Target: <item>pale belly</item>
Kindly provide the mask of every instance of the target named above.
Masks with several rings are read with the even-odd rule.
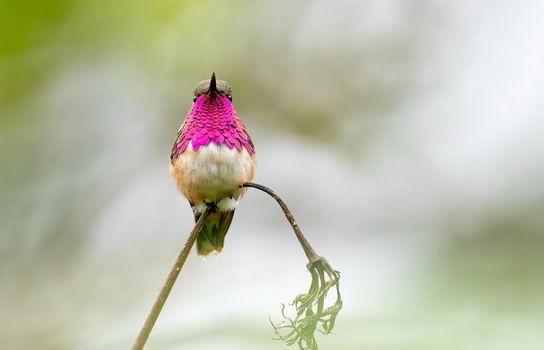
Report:
[[[255,162],[255,157],[249,154],[244,147],[241,152],[235,149],[230,149],[225,145],[218,145],[211,143],[206,146],[201,146],[195,153],[190,143],[185,152],[179,155],[174,163],[170,165],[170,172],[182,194],[195,206],[205,203],[217,203],[221,201],[223,206],[234,206],[236,201],[244,192],[240,186],[253,178],[253,174]]]

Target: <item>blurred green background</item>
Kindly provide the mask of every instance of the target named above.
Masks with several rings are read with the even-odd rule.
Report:
[[[544,316],[544,102],[544,22],[540,19],[544,4],[536,0],[512,2],[430,1],[152,1],[0,1],[0,343],[6,349],[129,349],[193,222],[191,211],[168,176],[170,146],[191,102],[193,85],[213,72],[232,84],[235,106],[256,144],[258,163],[255,180],[274,188],[286,200],[312,245],[341,272],[344,306],[333,335],[317,337],[322,349],[517,349],[542,349]],[[306,289],[309,281],[302,252],[276,204],[262,194],[250,190],[238,208],[223,254],[203,262],[192,253],[148,342],[148,349],[284,349],[284,344],[274,340],[267,316],[280,320],[280,305]]]

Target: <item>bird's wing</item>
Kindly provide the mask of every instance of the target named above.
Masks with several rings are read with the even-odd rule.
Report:
[[[172,165],[177,158],[185,149],[190,140],[188,136],[188,131],[192,123],[186,119],[178,131],[177,136],[174,142],[171,152],[171,156],[170,157]]]

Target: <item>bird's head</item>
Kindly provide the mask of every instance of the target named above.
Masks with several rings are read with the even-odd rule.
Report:
[[[210,79],[203,80],[196,84],[194,90],[193,103],[200,103],[205,105],[224,104],[228,99],[229,105],[232,101],[232,98],[230,85],[225,81],[216,79],[214,72]]]

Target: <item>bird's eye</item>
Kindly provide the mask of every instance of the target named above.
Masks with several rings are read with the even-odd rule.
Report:
[[[226,95],[226,96],[229,100],[230,101],[232,102],[232,95],[228,94],[230,95]]]
[[[193,102],[196,102],[197,98],[197,96],[193,96]]]

